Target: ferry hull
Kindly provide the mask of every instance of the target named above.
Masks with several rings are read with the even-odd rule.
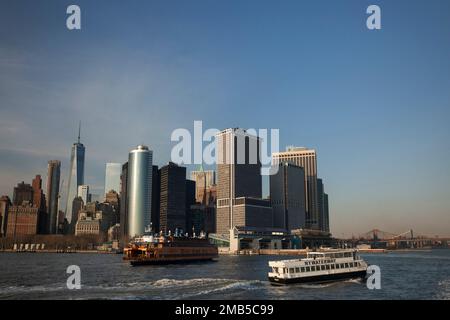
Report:
[[[270,281],[272,285],[283,285],[297,283],[324,283],[337,281],[349,279],[362,278],[366,278],[366,270],[358,271],[344,273],[332,274],[321,275],[317,276],[303,277],[285,279],[283,278],[269,277],[269,281]]]
[[[154,265],[180,264],[183,264],[197,262],[201,262],[214,261],[212,260],[216,257],[189,257],[189,258],[167,259],[151,259],[133,260],[129,260],[130,264],[133,266]]]

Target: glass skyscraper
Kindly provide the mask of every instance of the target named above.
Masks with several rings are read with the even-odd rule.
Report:
[[[127,191],[128,211],[127,209],[128,220],[127,226],[128,230],[127,235],[130,239],[134,237],[144,234],[145,228],[150,225],[151,217],[152,191],[152,162],[153,152],[143,145],[139,145],[136,149],[130,151],[128,164]]]
[[[120,178],[122,171],[122,165],[119,163],[108,163],[106,164],[105,177],[105,188],[104,192],[105,194],[112,190],[117,191],[115,192],[120,193]]]
[[[67,198],[65,216],[68,221],[68,223],[72,223],[72,205],[74,198],[78,196],[78,187],[84,184],[84,175],[85,153],[85,149],[84,145],[80,141],[80,127],[79,129],[78,138],[77,142],[73,144],[71,151],[71,155],[69,173],[68,179]]]

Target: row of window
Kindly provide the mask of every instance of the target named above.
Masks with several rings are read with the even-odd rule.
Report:
[[[296,273],[311,272],[325,270],[343,269],[357,267],[361,266],[361,262],[352,262],[350,263],[333,264],[327,265],[308,266],[306,267],[288,268],[284,268],[284,273]]]

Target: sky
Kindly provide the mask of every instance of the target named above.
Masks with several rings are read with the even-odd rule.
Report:
[[[85,182],[99,193],[103,192],[105,166],[107,162],[125,162],[131,149],[140,144],[147,144],[154,152],[154,162],[159,165],[168,163],[174,142],[169,141],[172,131],[178,128],[193,130],[194,120],[203,120],[203,128],[225,129],[230,127],[280,129],[280,149],[288,145],[304,146],[317,150],[319,177],[323,179],[329,198],[331,232],[337,237],[361,234],[375,228],[395,233],[413,229],[416,234],[450,236],[450,2],[446,0],[416,1],[345,0],[341,1],[210,0],[128,1],[109,0],[75,1],[48,0],[44,1],[2,0],[0,5],[0,194],[12,195],[14,185],[21,181],[31,182],[34,175],[41,174],[45,180],[48,160],[61,159],[63,176],[67,179],[70,150],[78,135],[78,120],[82,121],[81,140],[86,147]],[[66,29],[66,9],[72,3],[81,7],[81,30]],[[382,30],[368,30],[366,8],[372,4],[380,5]]]

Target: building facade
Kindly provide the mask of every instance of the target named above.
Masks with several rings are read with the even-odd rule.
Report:
[[[33,187],[29,184],[27,184],[22,181],[22,182],[17,185],[14,189],[13,196],[13,205],[17,206],[22,205],[23,202],[28,202],[33,203]]]
[[[261,166],[260,159],[260,142],[259,138],[248,133],[242,129],[235,128],[223,130],[216,135],[217,165],[217,203],[216,232],[220,234],[229,234],[229,230],[235,226],[239,226],[242,223],[246,223],[253,219],[241,218],[235,217],[235,202],[236,198],[248,197],[257,199],[261,199],[262,191]],[[238,214],[241,215],[242,208],[238,208]],[[250,205],[251,202],[244,201],[244,204]]]
[[[153,152],[143,145],[141,145],[129,152],[128,168],[127,191],[127,204],[128,208],[127,213],[128,218],[127,225],[127,230],[126,234],[131,238],[142,235],[146,228],[150,226],[151,218],[152,188],[152,174]]]
[[[58,229],[58,210],[59,198],[60,178],[61,162],[58,160],[52,160],[48,162],[47,181],[47,195],[46,199],[47,203],[47,227],[46,229],[49,234],[56,234]]]
[[[119,241],[123,247],[128,241],[128,194],[127,190],[128,182],[127,184],[128,176],[128,162],[122,165],[121,181],[120,192],[120,232]]]
[[[210,170],[204,171],[201,167],[201,170],[197,171],[191,171],[190,178],[191,180],[195,181],[196,186],[195,195],[195,199],[197,203],[205,204],[206,200],[205,199],[207,191],[211,186],[215,185],[215,170]]]
[[[0,198],[0,237],[5,237],[7,233],[7,226],[8,218],[9,208],[12,204],[9,197],[7,196],[3,196],[1,197]]]
[[[309,229],[319,230],[319,210],[318,205],[317,182],[317,158],[315,150],[301,147],[288,147],[285,152],[272,153],[272,159],[274,165],[285,162],[293,164],[304,168],[305,176],[306,208],[306,227]]]
[[[270,176],[270,198],[273,210],[273,227],[284,229],[288,231],[295,229],[305,228],[305,220],[306,212],[304,175],[305,175],[303,168],[289,163],[280,163],[278,167],[277,173]]]
[[[47,225],[48,217],[46,205],[45,195],[42,188],[42,179],[40,175],[36,175],[32,181],[33,195],[33,206],[38,207],[38,234],[47,234]]]
[[[13,238],[30,235],[36,235],[38,231],[38,217],[39,209],[33,206],[31,202],[24,201],[21,205],[14,205],[9,207],[7,227],[7,231],[6,235]]]
[[[82,185],[78,186],[78,197],[80,197],[83,201],[86,205],[86,203],[91,201],[90,196],[89,190],[89,186],[87,185]]]
[[[186,168],[171,162],[164,166],[159,170],[160,186],[160,231],[167,234],[170,230],[173,234],[176,229],[186,230],[187,217],[186,210]]]

